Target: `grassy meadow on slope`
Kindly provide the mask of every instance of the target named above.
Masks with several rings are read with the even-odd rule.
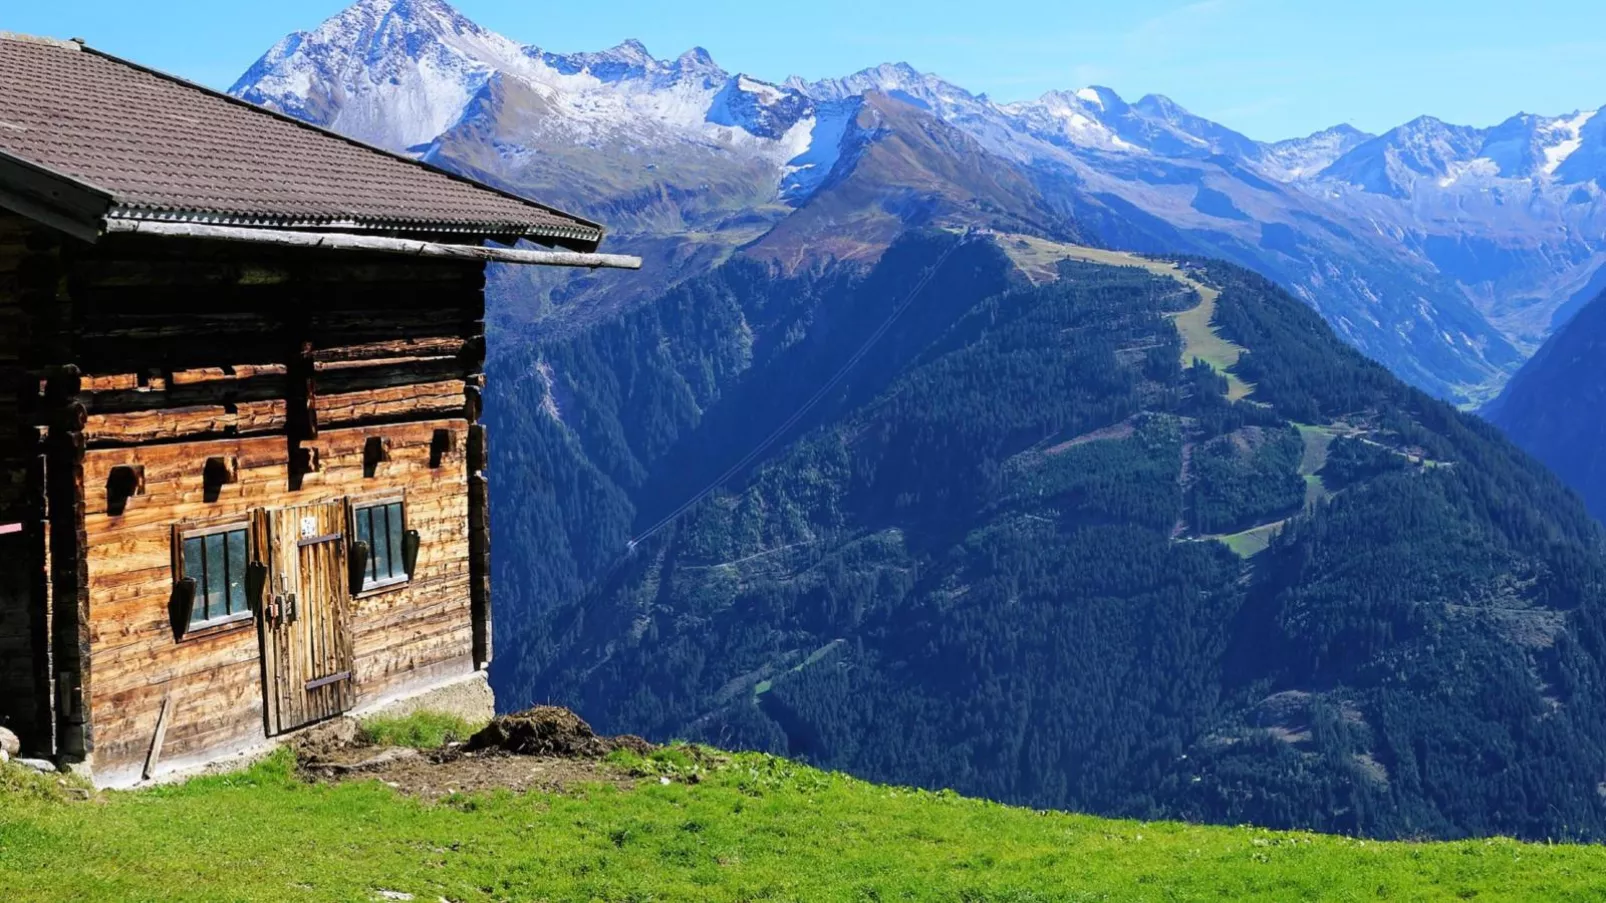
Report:
[[[672,747],[645,757],[616,757],[612,767],[635,776],[633,786],[597,783],[556,792],[457,794],[439,803],[420,803],[374,780],[317,785],[298,778],[287,750],[244,772],[150,790],[101,794],[92,802],[67,801],[55,780],[0,767],[0,896],[7,900],[354,901],[412,898],[423,901],[663,901],[962,900],[966,901],[1197,900],[1596,900],[1606,894],[1606,849],[1484,840],[1439,844],[1384,843],[1320,835],[1124,821],[1021,809],[940,793],[879,786],[755,753],[722,757],[716,765]]]

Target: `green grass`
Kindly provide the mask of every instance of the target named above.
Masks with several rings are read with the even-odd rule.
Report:
[[[646,774],[633,790],[594,785],[559,794],[453,796],[443,804],[422,804],[373,781],[332,786],[302,783],[283,752],[243,773],[75,803],[28,790],[39,782],[0,782],[0,897],[9,900],[364,901],[384,890],[414,894],[419,901],[633,901],[886,900],[1001,901],[1599,900],[1606,896],[1606,850],[1494,840],[1441,844],[1395,844],[1247,829],[1140,823],[1025,810],[937,793],[878,786],[759,755],[736,755],[717,768],[681,749],[640,761],[621,756],[618,765]]]
[[[368,743],[385,746],[402,746],[423,749],[437,748],[454,741],[465,741],[485,725],[474,724],[453,715],[431,712],[419,712],[404,717],[367,719],[360,724],[359,736]]]
[[[1298,471],[1305,479],[1307,488],[1305,504],[1307,508],[1332,497],[1319,472],[1326,466],[1331,446],[1339,431],[1332,427],[1295,423],[1304,443],[1302,459]]]
[[[1205,361],[1228,381],[1228,400],[1236,401],[1250,395],[1254,388],[1229,370],[1238,363],[1244,349],[1219,335],[1211,326],[1220,292],[1184,276],[1173,267],[1167,266],[1170,275],[1197,291],[1201,299],[1198,305],[1173,317],[1183,343],[1182,356],[1184,365],[1189,366],[1196,359]]]
[[[1294,425],[1299,432],[1304,444],[1303,454],[1299,469],[1301,475],[1315,475],[1326,466],[1330,448],[1339,431],[1335,427],[1295,423]]]
[[[1261,525],[1239,533],[1213,537],[1221,541],[1242,558],[1249,558],[1259,554],[1268,548],[1277,532],[1282,528],[1286,521],[1279,521],[1274,523]]]

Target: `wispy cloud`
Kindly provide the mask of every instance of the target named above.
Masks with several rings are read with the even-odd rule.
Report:
[[[1223,122],[1256,118],[1288,108],[1292,102],[1289,98],[1278,96],[1270,96],[1222,108],[1210,110],[1206,114],[1211,119]]]
[[[1130,50],[1152,52],[1172,52],[1184,49],[1196,49],[1202,31],[1237,13],[1245,4],[1245,0],[1197,0],[1145,19],[1126,33],[1124,40]]]

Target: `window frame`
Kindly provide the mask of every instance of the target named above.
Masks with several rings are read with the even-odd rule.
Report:
[[[406,490],[392,490],[347,497],[347,533],[351,546],[360,541],[357,526],[358,510],[397,504],[401,506],[401,527],[398,536],[404,539],[412,519]],[[365,573],[363,586],[352,595],[353,599],[362,599],[397,591],[411,584],[414,577],[407,573],[404,567],[400,576],[370,583]],[[372,566],[377,560],[377,556],[370,545],[369,562]],[[403,554],[399,548],[397,554]]]
[[[187,540],[242,531],[245,535],[246,566],[248,574],[254,550],[252,520],[247,514],[216,520],[174,524],[172,528],[172,568],[174,585],[191,576],[186,569],[184,545]],[[245,584],[245,608],[241,611],[202,621],[191,620],[184,628],[178,642],[229,633],[256,625],[256,610],[250,597],[250,587]],[[201,585],[202,576],[196,576],[196,600],[204,599],[205,587]],[[247,580],[246,574],[241,574],[242,582]]]

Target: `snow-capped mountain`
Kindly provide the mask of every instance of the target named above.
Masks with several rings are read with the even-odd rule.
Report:
[[[1341,124],[1301,138],[1294,138],[1261,145],[1258,169],[1265,174],[1280,181],[1292,181],[1316,175],[1358,146],[1376,137],[1346,124]]]
[[[1490,322],[1506,336],[1529,351],[1601,288],[1606,252],[1606,196],[1601,187],[1606,169],[1606,119],[1591,110],[1553,117],[1520,114],[1486,130],[1452,125],[1425,116],[1357,145],[1321,171],[1296,179],[1297,186],[1392,236],[1435,271],[1455,281]]]
[[[478,26],[442,0],[361,0],[310,32],[297,32],[280,41],[230,88],[233,94],[381,146],[424,153],[435,140],[459,124],[497,79],[518,81],[543,114],[528,123],[538,131],[523,138],[526,145],[562,141],[598,147],[617,140],[644,146],[676,141],[706,144],[765,159],[779,170],[810,150],[809,159],[792,169],[829,166],[829,148],[813,147],[812,137],[819,120],[815,104],[800,93],[720,69],[705,50],[696,47],[674,60],[656,60],[639,41],[628,41],[604,52],[557,54],[519,43]]]
[[[1412,186],[1423,177],[1438,180],[1449,178],[1462,163],[1472,158],[1481,143],[1477,130],[1467,127],[1450,125],[1430,116],[1424,116],[1355,147],[1318,174],[1317,178],[1353,184],[1370,192],[1408,198]]]
[[[1450,125],[1432,117],[1422,117],[1355,146],[1314,176],[1319,181],[1347,182],[1374,192],[1401,197],[1413,197],[1424,177],[1436,183],[1423,188],[1447,188],[1466,176],[1530,181],[1538,183],[1569,184],[1591,181],[1603,173],[1592,167],[1566,167],[1567,161],[1584,146],[1584,131],[1598,111],[1581,111],[1557,118],[1519,114],[1489,129]]]
[[[651,263],[643,287],[715,265],[733,253],[768,253],[783,234],[787,265],[805,265],[810,255],[874,255],[889,237],[889,224],[1004,220],[1072,231],[1118,246],[1221,256],[1267,273],[1309,301],[1348,339],[1421,387],[1465,402],[1487,397],[1557,322],[1606,279],[1606,115],[1518,116],[1490,129],[1462,128],[1426,116],[1376,137],[1345,126],[1275,143],[1258,142],[1154,94],[1129,104],[1108,87],[1050,92],[1033,101],[1001,103],[904,64],[884,64],[836,79],[770,81],[725,71],[701,48],[662,60],[634,40],[601,52],[561,54],[517,42],[475,25],[441,0],[361,0],[317,28],[285,37],[242,76],[232,93],[320,124],[597,216]],[[590,292],[584,279],[548,292]]]

